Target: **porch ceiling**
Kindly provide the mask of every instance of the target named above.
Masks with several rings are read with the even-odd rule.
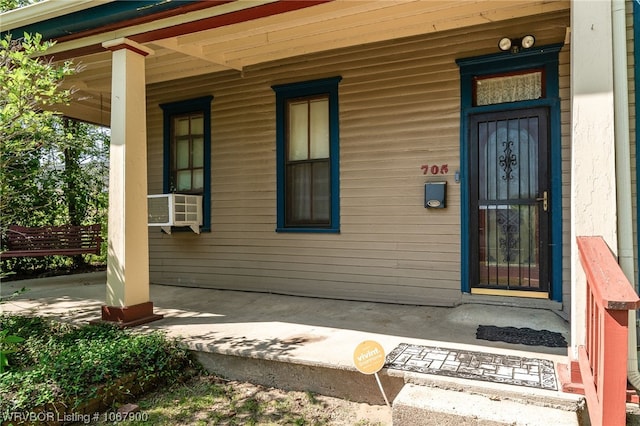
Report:
[[[146,80],[148,84],[220,71],[236,70],[241,73],[245,68],[281,59],[335,49],[465,27],[569,9],[570,1],[513,1],[495,0],[461,1],[412,0],[374,1],[335,0],[293,10],[283,11],[265,16],[246,14],[251,9],[258,11],[260,7],[277,6],[273,0],[259,0],[216,4],[209,8],[172,17],[65,41],[60,40],[51,52],[58,57],[67,57],[72,54],[85,69],[65,83],[77,89],[78,102],[64,109],[64,113],[73,117],[108,125],[111,77],[111,55],[108,51],[93,53],[87,48],[118,37],[128,37],[153,49],[155,53],[146,59]],[[214,28],[203,29],[197,23],[209,18],[225,16],[224,21]],[[234,14],[245,13],[246,17],[233,19]],[[82,55],[83,50],[91,53]]]

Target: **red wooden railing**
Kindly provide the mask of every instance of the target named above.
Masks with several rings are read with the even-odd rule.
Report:
[[[577,241],[580,258],[587,280],[586,319],[586,344],[578,347],[578,363],[591,423],[595,426],[603,425],[614,426],[626,424],[627,357],[628,341],[628,311],[640,307],[640,300],[602,237],[578,237]]]

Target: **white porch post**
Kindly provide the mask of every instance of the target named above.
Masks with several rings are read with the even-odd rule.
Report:
[[[571,351],[570,356],[577,360],[577,346],[585,343],[585,319],[586,279],[579,259],[575,236],[602,236],[612,250],[617,251],[617,211],[616,204],[613,73],[612,27],[611,2],[604,1],[573,0],[571,4],[571,80],[572,114],[571,197]]]
[[[153,51],[128,39],[119,39],[103,43],[103,47],[112,51],[111,141],[109,187],[107,285],[106,304],[102,309],[102,320],[116,322],[123,326],[134,326],[161,318],[153,313],[153,305],[149,298],[149,274],[147,208],[147,163],[145,57]]]

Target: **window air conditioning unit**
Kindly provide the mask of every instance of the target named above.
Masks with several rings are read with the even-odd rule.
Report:
[[[148,225],[161,227],[161,229],[170,235],[172,227],[188,226],[192,229],[194,233],[199,234],[202,223],[202,195],[168,194],[148,195]]]

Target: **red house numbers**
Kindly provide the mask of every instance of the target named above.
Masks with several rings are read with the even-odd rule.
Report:
[[[422,170],[424,175],[430,174],[435,175],[441,174],[443,175],[448,173],[448,164],[444,164],[439,166],[437,165],[433,165],[429,166],[428,164],[423,164],[421,167]]]

